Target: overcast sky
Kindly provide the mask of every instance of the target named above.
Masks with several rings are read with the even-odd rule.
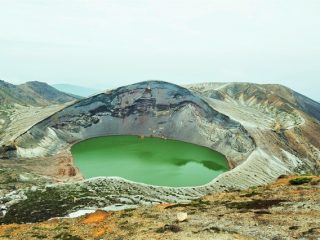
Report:
[[[320,0],[0,0],[0,79],[15,83],[37,80],[51,83],[66,83],[98,88],[112,88],[127,84],[150,79],[163,80],[179,84],[200,82],[237,81],[264,83],[278,83],[286,85],[315,99],[320,100]]]

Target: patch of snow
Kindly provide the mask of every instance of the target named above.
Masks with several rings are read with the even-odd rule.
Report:
[[[113,204],[115,205],[106,206],[108,207],[101,208],[101,210],[108,211],[119,211],[127,209],[133,209],[139,207],[139,205],[127,205],[117,204]]]
[[[64,218],[75,218],[91,213],[95,212],[97,210],[79,210],[77,211],[69,214]]]
[[[101,208],[83,209],[82,209],[71,213],[64,217],[53,218],[49,220],[56,219],[74,218],[77,218],[83,216],[87,214],[93,213],[98,210],[109,211],[118,211],[122,210],[129,209],[137,208],[139,206],[137,205],[129,205],[116,204]]]

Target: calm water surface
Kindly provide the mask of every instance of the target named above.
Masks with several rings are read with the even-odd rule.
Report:
[[[208,148],[180,141],[172,140],[166,140],[158,138],[147,138],[141,139],[136,136],[107,136],[89,139],[76,144],[71,149],[76,165],[86,178],[101,176],[119,176],[133,181],[162,186],[196,186],[208,183],[214,178],[220,174],[228,170],[228,165],[225,157],[221,154]]]

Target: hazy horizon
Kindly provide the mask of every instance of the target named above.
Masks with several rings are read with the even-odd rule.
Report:
[[[299,0],[236,0],[170,0],[155,1],[139,0],[135,1],[123,0],[50,0],[46,1],[36,0],[0,0],[0,79],[16,84],[31,81],[40,81],[52,84],[72,84],[97,89],[109,89],[133,83],[152,79],[170,82],[177,84],[187,84],[205,82],[245,82],[282,84],[319,101],[320,51],[320,1],[314,0],[305,1]]]

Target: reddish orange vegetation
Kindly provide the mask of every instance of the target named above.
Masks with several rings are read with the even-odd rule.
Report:
[[[99,211],[99,210],[91,214],[86,215],[85,217],[81,222],[86,224],[93,223],[98,223],[103,221],[107,219],[106,218],[111,216],[114,214],[111,212]]]
[[[320,211],[319,207],[320,195],[320,176],[307,176],[313,178],[312,182],[300,185],[290,185],[289,180],[302,176],[282,177],[270,185],[252,188],[241,191],[215,193],[187,204],[160,204],[156,206],[113,212],[98,211],[73,219],[55,219],[40,223],[0,225],[0,239],[30,240],[35,239],[61,239],[61,234],[65,234],[65,239],[90,239],[94,240],[101,239],[132,239],[136,240],[153,239],[173,239],[177,240],[184,239],[236,239],[241,240],[269,238],[279,235],[283,239],[291,239],[295,238],[314,239],[319,235]],[[178,222],[177,215],[179,211],[188,213],[188,221]],[[276,203],[271,206],[268,201],[284,200],[284,203]],[[265,204],[261,211],[256,207]],[[234,227],[240,225],[241,229]],[[178,229],[178,231],[171,230]]]
[[[316,181],[320,180],[320,176],[287,176],[283,178],[279,178],[278,180],[271,184],[269,185],[274,186],[288,185],[290,184],[289,181],[296,178],[303,177],[310,177],[314,180],[311,181]]]
[[[102,228],[97,228],[94,233],[93,236],[95,237],[99,237],[103,236],[106,232],[106,230],[103,226]]]
[[[171,206],[175,204],[166,203],[162,203],[155,206],[155,207],[159,209],[164,209],[168,207],[169,206]]]
[[[91,214],[86,215],[79,223],[80,223],[83,229],[87,229],[90,236],[97,237],[101,237],[105,235],[106,234],[111,234],[116,231],[117,227],[114,223],[113,215],[114,216],[113,212],[105,212],[99,210]]]

